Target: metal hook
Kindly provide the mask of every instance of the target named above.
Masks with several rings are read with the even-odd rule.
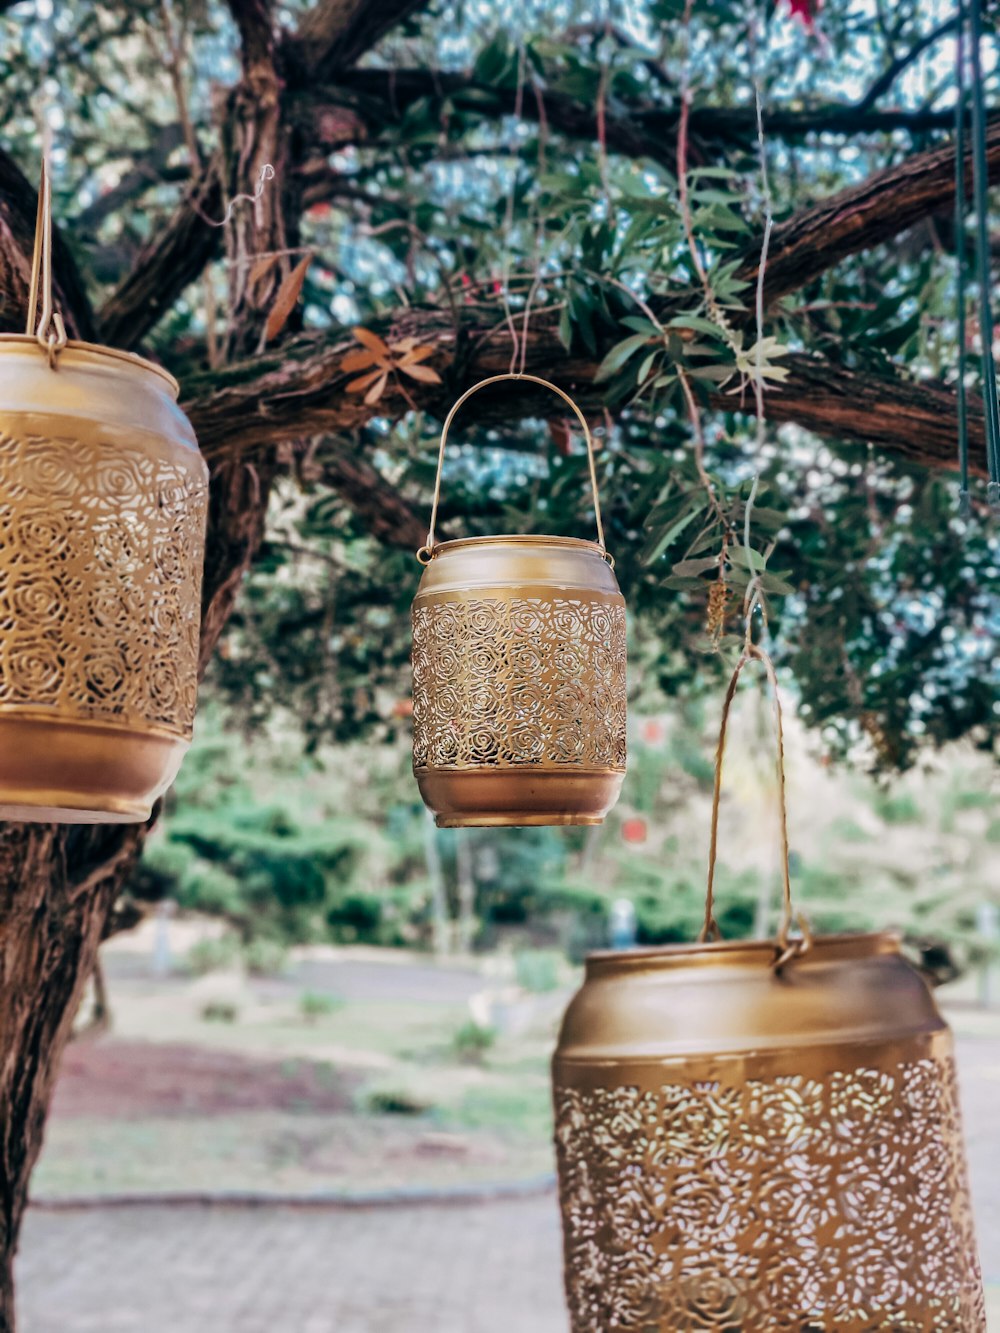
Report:
[[[41,348],[46,351],[50,368],[56,369],[56,355],[67,345],[68,337],[62,314],[54,309],[52,263],[52,214],[50,177],[47,159],[43,155],[39,192],[26,329],[26,334],[35,336]],[[42,302],[41,317],[37,317],[39,294]]]

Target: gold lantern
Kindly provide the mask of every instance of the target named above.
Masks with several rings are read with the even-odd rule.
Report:
[[[729,1331],[735,1333],[889,1332],[984,1333],[986,1324],[963,1150],[951,1037],[928,988],[890,934],[792,938],[788,881],[779,943],[710,941],[714,925],[710,898],[700,944],[594,955],[587,962],[584,984],[566,1013],[554,1061],[556,1140],[572,1333]]]
[[[558,387],[532,375],[509,374],[482,380],[457,399],[442,429],[428,542],[417,554],[425,568],[413,606],[413,764],[421,795],[441,826],[598,824],[617,800],[625,772],[626,686],[625,609],[610,557],[605,548],[592,441],[586,421],[576,404]],[[435,542],[444,450],[453,418],[469,397],[483,387],[507,380],[529,381],[554,391],[576,414],[586,441],[597,526],[597,542],[564,537],[504,535]]]
[[[136,355],[67,339],[62,319],[52,306],[50,186],[43,168],[27,334],[0,336],[0,818],[25,821],[124,822],[147,819],[153,801],[171,784],[190,741],[195,707],[208,474],[190,425],[177,405],[178,384],[164,370]],[[36,324],[39,287],[44,308]]]

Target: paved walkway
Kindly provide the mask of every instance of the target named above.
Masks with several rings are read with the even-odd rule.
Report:
[[[288,1208],[146,1207],[28,1214],[18,1268],[21,1333],[564,1333],[557,1210],[554,1194],[532,1199],[473,1204],[332,1211]]]
[[[560,1288],[559,1223],[554,1193],[538,1197],[493,1202],[335,1210],[268,1207],[136,1206],[62,1212],[34,1210],[27,1216],[17,1274],[21,1316],[18,1333],[567,1333]],[[993,1031],[962,1035],[958,1044],[968,1147],[976,1198],[980,1246],[989,1283],[990,1333],[1000,1333],[1000,1042]]]

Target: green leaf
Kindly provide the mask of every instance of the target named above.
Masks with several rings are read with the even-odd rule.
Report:
[[[644,546],[639,557],[640,563],[653,564],[664,552],[668,547],[693,521],[700,510],[693,510],[683,514],[672,523],[654,533]]]
[[[775,573],[765,572],[760,579],[760,585],[764,592],[772,594],[779,594],[784,595],[796,592],[794,585],[790,584],[787,579]]]
[[[568,304],[565,304],[561,312],[558,327],[558,334],[560,341],[566,350],[570,352],[572,345],[573,327]]]
[[[673,329],[687,329],[708,335],[718,339],[724,339],[724,333],[716,323],[700,316],[690,315],[681,315],[673,318],[666,327]]]
[[[694,576],[702,574],[710,569],[718,567],[718,556],[711,556],[694,559],[686,559],[676,563],[672,567],[672,573],[681,576]]]
[[[610,350],[600,364],[594,378],[598,383],[608,379],[623,367],[635,352],[649,343],[649,337],[643,333],[637,333],[621,341]]]
[[[683,591],[701,589],[706,587],[705,581],[699,578],[671,575],[662,581],[661,586],[668,589]]]
[[[735,543],[727,548],[727,556],[731,563],[756,572],[763,572],[765,568],[765,562],[762,554],[750,547]]]

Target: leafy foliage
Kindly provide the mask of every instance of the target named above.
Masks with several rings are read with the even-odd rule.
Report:
[[[771,306],[757,336],[754,283],[742,257],[758,243],[768,200],[775,219],[948,137],[953,89],[947,31],[927,42],[940,16],[917,0],[892,5],[764,6],[752,35],[744,4],[694,5],[689,27],[677,0],[640,0],[616,26],[586,0],[532,0],[514,13],[487,0],[447,0],[419,11],[386,38],[357,78],[314,89],[292,109],[297,134],[313,140],[303,178],[270,186],[309,197],[266,335],[279,338],[296,310],[308,329],[344,328],[346,397],[381,405],[390,389],[436,382],[431,345],[405,332],[405,311],[437,311],[445,343],[457,310],[480,316],[487,342],[542,328],[564,352],[566,377],[591,360],[611,413],[598,433],[608,528],[646,677],[675,696],[715,686],[727,659],[747,583],[757,575],[777,653],[829,750],[889,771],[913,764],[923,745],[968,736],[984,748],[996,744],[1000,586],[996,530],[983,516],[957,521],[954,481],[789,427],[765,429],[762,447],[735,410],[758,387],[767,399],[784,391],[787,354],[804,352],[874,372],[955,378],[954,238],[941,218],[838,264]],[[418,571],[327,478],[327,453],[364,456],[419,514],[428,506],[436,425],[414,412],[297,450],[273,507],[268,538],[212,672],[210,688],[249,732],[278,710],[298,719],[309,746],[405,730],[407,605]],[[177,87],[163,58],[165,10],[125,0],[114,5],[57,7],[46,24],[19,6],[1,16],[0,101],[11,152],[30,169],[40,147],[32,109],[40,66],[57,70],[54,159],[57,206],[98,304],[125,276],[187,188],[192,167],[178,122]],[[449,532],[588,531],[585,465],[564,419],[521,420],[513,392],[479,400],[445,472]],[[213,86],[238,76],[237,37],[228,7],[213,0],[178,0],[171,8],[185,44],[185,108],[204,155],[220,137]],[[193,286],[155,326],[150,349],[182,376],[210,360],[204,286]],[[678,179],[678,107],[685,82],[692,90],[687,172]],[[764,192],[753,115],[755,76],[765,111],[768,194]],[[218,257],[207,282],[220,306],[231,263]],[[699,459],[684,389],[690,389],[705,426]],[[404,333],[387,342],[372,326],[402,311]],[[748,487],[761,479],[746,538]],[[292,27],[306,6],[290,2],[281,14]],[[1000,65],[986,59],[991,97]]]

